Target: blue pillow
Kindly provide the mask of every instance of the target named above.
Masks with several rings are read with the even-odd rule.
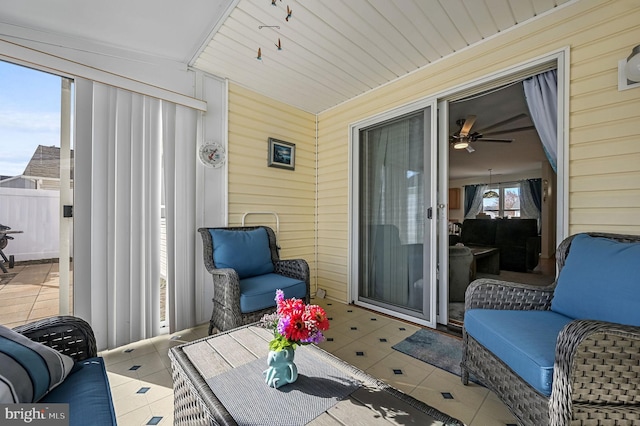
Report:
[[[640,247],[640,243],[626,243],[604,238],[594,237],[584,234],[578,234],[571,243],[564,267],[560,272],[552,303],[551,310],[575,319],[592,319],[636,326],[640,326]]]
[[[240,279],[260,275],[272,273],[274,269],[269,244],[267,231],[263,228],[257,228],[257,229],[245,231],[217,229],[211,229],[210,231],[213,241],[213,254],[214,262],[217,268],[233,268],[238,274]]]
[[[4,326],[0,326],[0,403],[35,403],[57,386],[61,384],[70,373],[74,365],[73,359],[43,344],[34,341]]]

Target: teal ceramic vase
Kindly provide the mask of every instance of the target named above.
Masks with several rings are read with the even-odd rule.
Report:
[[[291,348],[286,348],[280,351],[269,351],[268,359],[267,360],[268,368],[263,373],[265,377],[265,381],[269,387],[278,388],[286,384],[295,382],[298,376],[297,368],[294,362],[295,350]]]

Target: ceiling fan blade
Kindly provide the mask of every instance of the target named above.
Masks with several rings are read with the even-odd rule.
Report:
[[[479,138],[473,142],[493,142],[510,143],[514,141],[516,139],[501,139],[483,138]]]
[[[535,126],[527,126],[523,127],[515,128],[512,129],[502,130],[486,133],[482,133],[488,135],[486,136],[497,135],[506,134],[518,132],[531,130],[535,130]]]
[[[460,136],[467,136],[471,128],[475,122],[477,117],[474,115],[468,115],[459,133]]]
[[[483,130],[478,130],[479,133],[483,133],[495,128],[497,128],[510,123],[519,119],[527,117],[527,115],[523,113],[517,115],[504,120],[493,124],[482,129]]]

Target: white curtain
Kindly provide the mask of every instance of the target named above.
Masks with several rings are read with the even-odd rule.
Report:
[[[557,70],[550,70],[527,79],[523,81],[523,85],[525,96],[531,116],[532,120],[539,135],[546,155],[553,170],[557,171],[557,108],[558,104],[557,99]]]
[[[532,192],[528,181],[519,181],[520,193],[520,215],[522,218],[535,219],[537,220],[538,230],[540,230],[540,225],[541,213],[537,206]]]
[[[160,331],[160,227],[162,192],[163,144],[165,149],[164,164],[167,190],[165,200],[167,215],[167,254],[170,271],[168,278],[169,300],[174,300],[169,320],[173,328],[185,328],[193,325],[194,296],[193,259],[194,233],[194,172],[195,146],[196,112],[168,102],[87,80],[76,79],[76,173],[74,181],[76,190],[76,222],[80,227],[83,250],[74,252],[75,273],[74,285],[75,313],[89,321],[94,330],[99,349],[112,348],[157,335]],[[175,289],[177,282],[181,292]]]
[[[423,233],[421,215],[424,211],[423,163],[424,149],[424,128],[423,111],[412,117],[406,117],[366,131],[365,143],[362,154],[363,158],[362,194],[363,206],[361,223],[367,226],[362,230],[368,234],[368,243],[365,247],[362,262],[367,265],[363,282],[368,283],[362,294],[379,300],[397,305],[407,305],[409,292],[410,268],[411,261],[407,244],[422,243]],[[423,270],[420,266],[420,277]]]
[[[475,219],[477,214],[483,211],[483,196],[485,192],[489,190],[489,185],[478,185],[475,194],[474,198],[468,212],[463,219]]]

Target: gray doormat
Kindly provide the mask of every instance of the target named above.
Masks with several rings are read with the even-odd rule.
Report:
[[[295,362],[298,368],[298,377],[295,383],[285,385],[277,389],[269,387],[265,382],[263,371],[267,369],[267,361],[266,357],[255,360],[217,376],[207,379],[207,382],[216,396],[239,425],[251,425],[262,426],[267,425],[290,426],[304,425],[312,420],[352,393],[360,387],[360,383],[350,376],[305,351],[296,351]]]
[[[394,349],[410,356],[456,375],[461,376],[461,371],[460,364],[462,360],[462,343],[461,339],[450,335],[427,329],[421,329],[392,347]],[[470,380],[479,383],[476,379],[470,376]]]

